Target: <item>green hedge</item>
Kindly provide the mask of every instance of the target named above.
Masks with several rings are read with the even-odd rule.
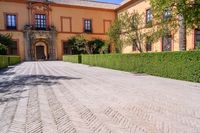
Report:
[[[14,65],[20,63],[21,60],[19,56],[8,56],[8,59],[9,65]]]
[[[6,56],[0,55],[0,69],[3,68],[9,67],[8,66],[8,57]]]
[[[196,82],[200,82],[200,51],[188,51],[186,52],[171,52],[153,53],[131,54],[113,54],[91,55],[82,55],[82,63],[94,66],[98,66],[108,68],[125,71],[141,73],[144,73],[152,75],[170,78],[182,80],[184,80]]]
[[[68,62],[79,63],[83,62],[81,60],[81,58],[82,60],[81,55],[64,55],[63,57],[63,61]]]
[[[21,61],[19,56],[5,56],[7,55],[3,56],[5,55],[0,55],[0,70],[2,68],[6,68],[10,65],[14,65],[20,63],[20,61]]]

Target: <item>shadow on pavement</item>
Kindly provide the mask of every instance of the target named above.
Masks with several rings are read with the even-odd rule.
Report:
[[[82,78],[69,77],[67,76],[62,76],[44,75],[21,75],[13,78],[13,80],[8,81],[2,80],[4,81],[0,81],[0,104],[11,100],[15,100],[20,97],[16,95],[19,94],[24,91],[27,91],[22,87],[29,86],[34,87],[38,85],[49,86],[56,85],[54,84],[59,84],[59,81],[57,80],[78,80]]]

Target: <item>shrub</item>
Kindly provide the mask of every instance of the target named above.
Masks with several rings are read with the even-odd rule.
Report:
[[[74,36],[68,39],[67,44],[71,50],[71,52],[73,55],[78,54],[76,55],[81,54],[94,54],[105,53],[107,52],[105,47],[103,46],[105,46],[105,42],[103,40],[99,39],[95,39],[88,41],[90,40],[86,40],[84,35],[78,35]]]
[[[10,56],[0,55],[0,69],[3,68],[5,68],[9,66],[10,65],[14,65],[20,63],[20,61],[21,61],[19,56]]]
[[[20,57],[18,56],[8,56],[8,61],[9,65],[14,65],[20,63]]]
[[[4,45],[0,43],[0,55],[6,55],[7,51],[7,47]]]
[[[82,60],[81,55],[64,55],[63,57],[63,61],[68,62],[79,63],[83,62],[81,60],[81,58]]]
[[[12,39],[12,34],[1,34],[0,32],[0,43],[6,46],[9,46],[14,44],[14,43]]]
[[[188,51],[186,52],[171,52],[153,53],[131,54],[118,54],[86,55],[82,55],[82,63],[94,66],[98,66],[108,68],[125,71],[141,73],[146,73],[152,75],[170,78],[182,80],[184,80],[196,82],[200,82],[200,51]]]
[[[3,68],[9,67],[8,66],[8,58],[9,57],[0,55],[0,69]]]

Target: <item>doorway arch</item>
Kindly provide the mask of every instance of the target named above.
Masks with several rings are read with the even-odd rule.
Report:
[[[38,60],[47,60],[48,58],[48,47],[46,43],[42,42],[38,42],[36,43],[35,44],[35,59]]]

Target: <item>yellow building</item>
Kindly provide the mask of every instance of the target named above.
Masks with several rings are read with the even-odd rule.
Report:
[[[13,37],[16,43],[16,45],[9,48],[8,53],[13,54],[20,55],[23,60],[37,60],[45,57],[47,59],[52,60],[61,59],[63,54],[68,54],[67,45],[66,41],[71,37],[75,35],[85,33],[87,39],[99,38],[104,40],[108,39],[106,33],[108,29],[119,13],[136,10],[141,13],[145,13],[148,19],[151,19],[150,14],[150,7],[149,3],[144,0],[125,0],[119,5],[113,4],[111,3],[97,2],[90,0],[0,0],[0,33],[4,34],[8,33],[12,33]],[[162,38],[158,43],[153,44],[148,47],[148,51],[152,51],[156,52],[163,51],[179,51],[179,34],[177,33],[166,37],[164,42]],[[186,50],[194,49],[195,45],[195,41],[200,41],[200,31],[195,29],[192,33],[187,36],[188,45]],[[123,52],[125,53],[138,52],[131,45],[124,48]],[[146,21],[146,18],[143,19]]]

